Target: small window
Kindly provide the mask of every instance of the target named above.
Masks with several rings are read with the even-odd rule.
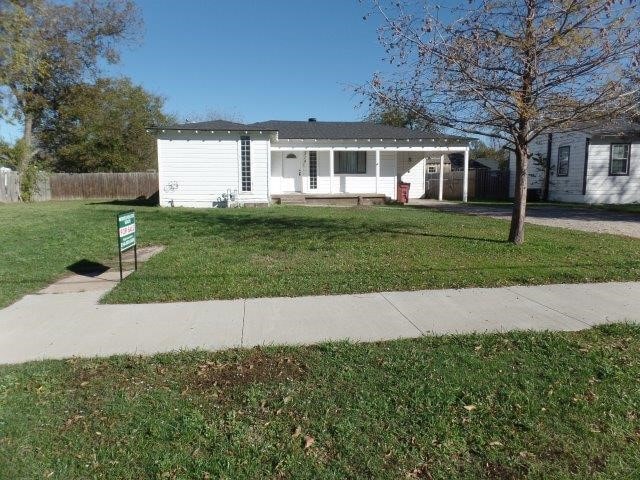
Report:
[[[557,176],[568,176],[569,170],[570,146],[560,146],[558,152]]]
[[[251,169],[250,146],[250,137],[246,136],[242,136],[240,144],[241,154],[241,191],[246,192],[251,192]]]
[[[309,175],[310,189],[317,189],[318,182],[317,153],[316,151],[309,151]]]
[[[434,174],[432,173],[437,173],[438,169],[436,165],[428,165],[427,168],[427,173]]]
[[[337,151],[335,159],[334,173],[339,174],[366,174],[366,152],[348,151]]]
[[[629,175],[630,151],[630,144],[611,144],[610,161],[610,167],[609,169],[610,175]]]

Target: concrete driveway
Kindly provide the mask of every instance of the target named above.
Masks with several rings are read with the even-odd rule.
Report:
[[[566,228],[590,232],[614,234],[640,238],[640,214],[617,212],[596,209],[568,206],[537,204],[530,204],[527,208],[527,223]],[[451,202],[440,202],[433,200],[412,200],[409,205],[435,209],[449,212],[488,216],[494,218],[510,220],[512,208],[510,204],[482,204]]]

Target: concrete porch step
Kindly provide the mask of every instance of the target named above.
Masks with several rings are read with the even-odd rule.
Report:
[[[281,195],[276,199],[279,204],[286,205],[302,205],[306,204],[306,197],[303,195]]]

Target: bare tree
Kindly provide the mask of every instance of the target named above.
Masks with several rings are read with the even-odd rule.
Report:
[[[391,63],[397,66],[397,72],[386,78],[376,74],[370,83],[360,89],[375,104],[385,103],[416,112],[429,112],[429,120],[442,127],[497,139],[516,155],[516,188],[509,240],[517,244],[523,243],[530,142],[543,132],[553,129],[567,129],[577,124],[609,120],[612,116],[631,115],[637,107],[637,80],[640,47],[639,18],[635,0],[470,0],[449,9],[428,2],[400,0],[372,0],[374,14],[383,17],[378,37]]]
[[[215,120],[224,120],[237,123],[242,123],[244,120],[243,116],[234,110],[229,111],[211,107],[200,111],[191,112],[186,115],[185,122],[201,122]]]
[[[47,111],[54,108],[60,91],[79,83],[97,72],[100,60],[112,63],[118,60],[117,46],[121,41],[135,39],[142,24],[133,0],[76,0],[72,2],[55,2],[51,0],[0,0],[0,99],[10,107],[0,111],[0,115],[22,121],[24,128],[22,140],[25,152],[18,165],[19,171],[24,171],[35,153],[33,134],[34,126]]]

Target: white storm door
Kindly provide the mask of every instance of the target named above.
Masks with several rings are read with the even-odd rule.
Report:
[[[301,192],[302,176],[302,163],[300,158],[296,154],[296,158],[289,158],[285,155],[282,161],[282,192]]]

